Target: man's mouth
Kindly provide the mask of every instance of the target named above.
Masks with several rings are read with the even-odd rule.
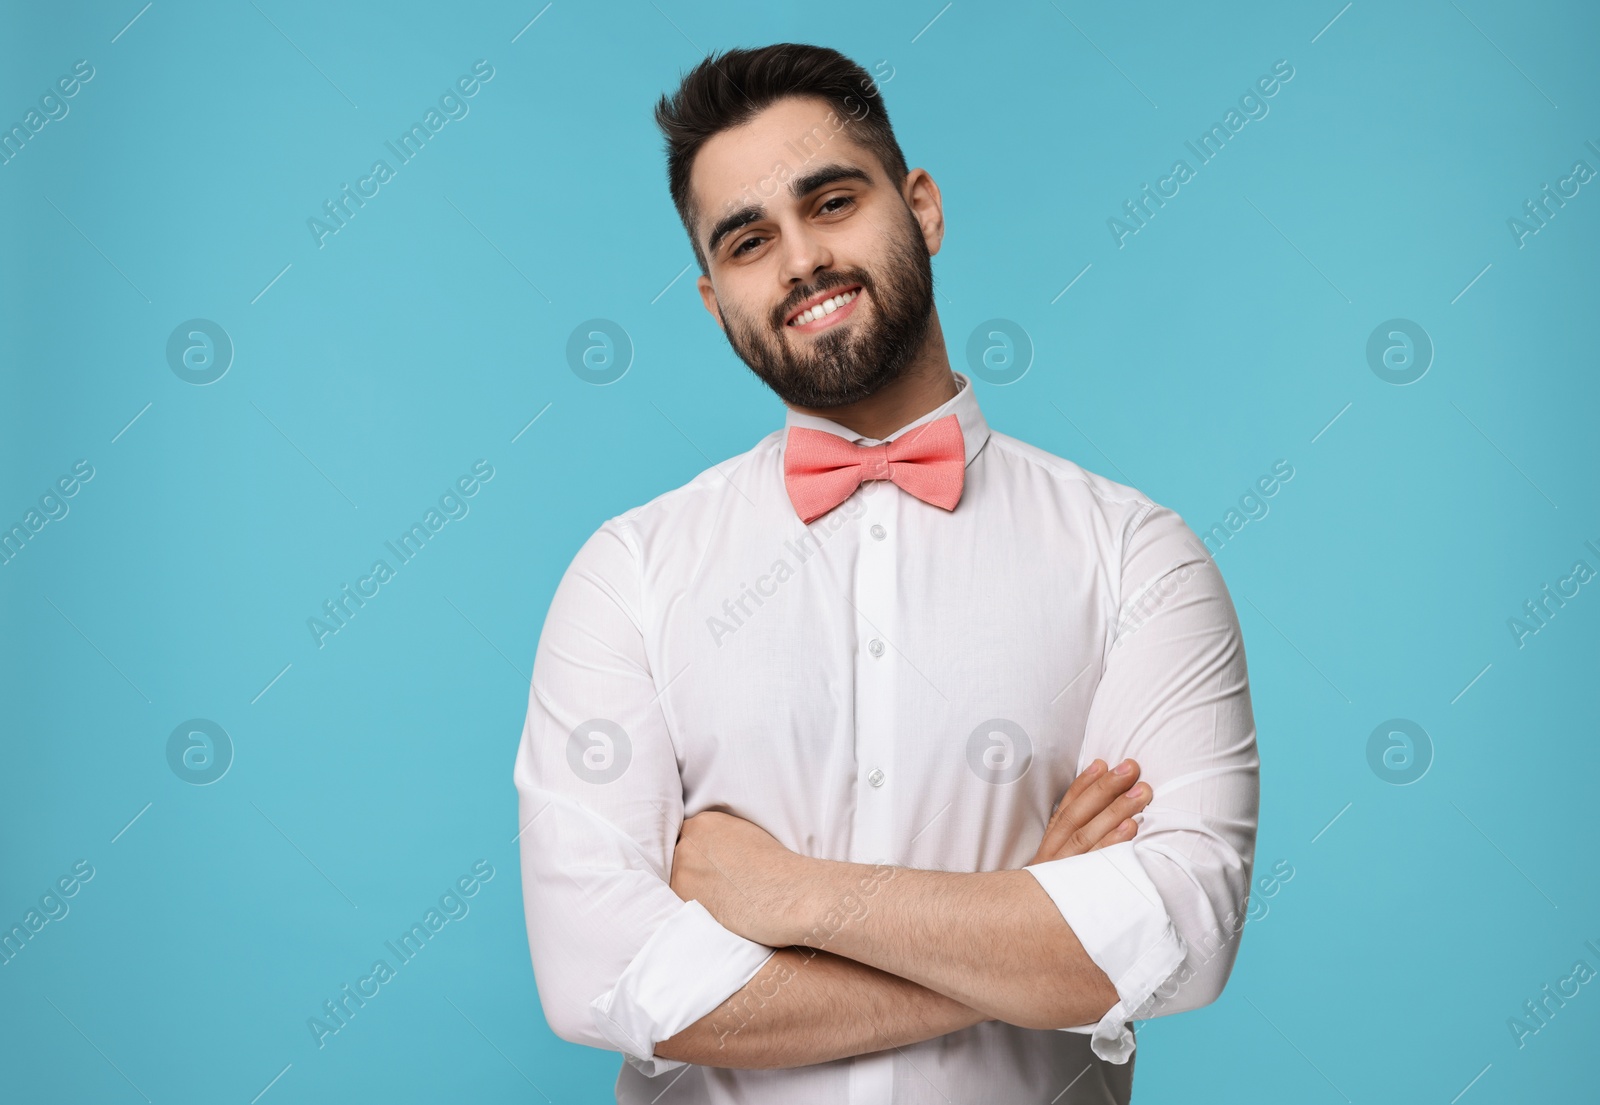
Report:
[[[855,285],[811,300],[787,320],[786,326],[808,332],[819,330],[838,323],[854,311],[852,305],[862,292],[861,286]]]

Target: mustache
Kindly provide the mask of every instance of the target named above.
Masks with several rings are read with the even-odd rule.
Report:
[[[853,275],[845,273],[827,274],[809,288],[800,290],[786,299],[773,316],[774,326],[781,329],[788,318],[800,304],[830,289],[849,287],[859,285],[871,293],[873,286],[871,280],[863,270]]]

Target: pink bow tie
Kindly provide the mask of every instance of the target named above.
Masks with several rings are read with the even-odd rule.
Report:
[[[953,511],[962,493],[965,464],[965,447],[957,415],[951,414],[915,428],[886,443],[864,447],[832,433],[796,426],[789,427],[784,459],[785,485],[800,520],[808,524],[846,500],[864,480],[888,479],[920,500]]]

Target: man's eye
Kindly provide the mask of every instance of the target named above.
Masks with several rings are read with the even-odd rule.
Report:
[[[818,208],[819,213],[828,214],[834,214],[855,204],[854,198],[850,196],[836,196],[827,201]],[[739,256],[751,251],[748,247],[753,247],[766,240],[760,236],[751,236],[740,241],[731,251],[731,256]],[[835,204],[842,205],[835,208]]]

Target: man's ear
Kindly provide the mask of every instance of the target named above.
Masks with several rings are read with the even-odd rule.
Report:
[[[945,229],[940,191],[930,174],[924,168],[915,168],[909,172],[903,187],[903,196],[914,220],[920,226],[929,255],[936,255],[941,247]]]
[[[720,312],[720,307],[714,291],[711,279],[705,275],[701,275],[697,280],[696,285],[701,295],[703,304],[708,312],[712,315],[719,327],[725,329],[725,325]]]

